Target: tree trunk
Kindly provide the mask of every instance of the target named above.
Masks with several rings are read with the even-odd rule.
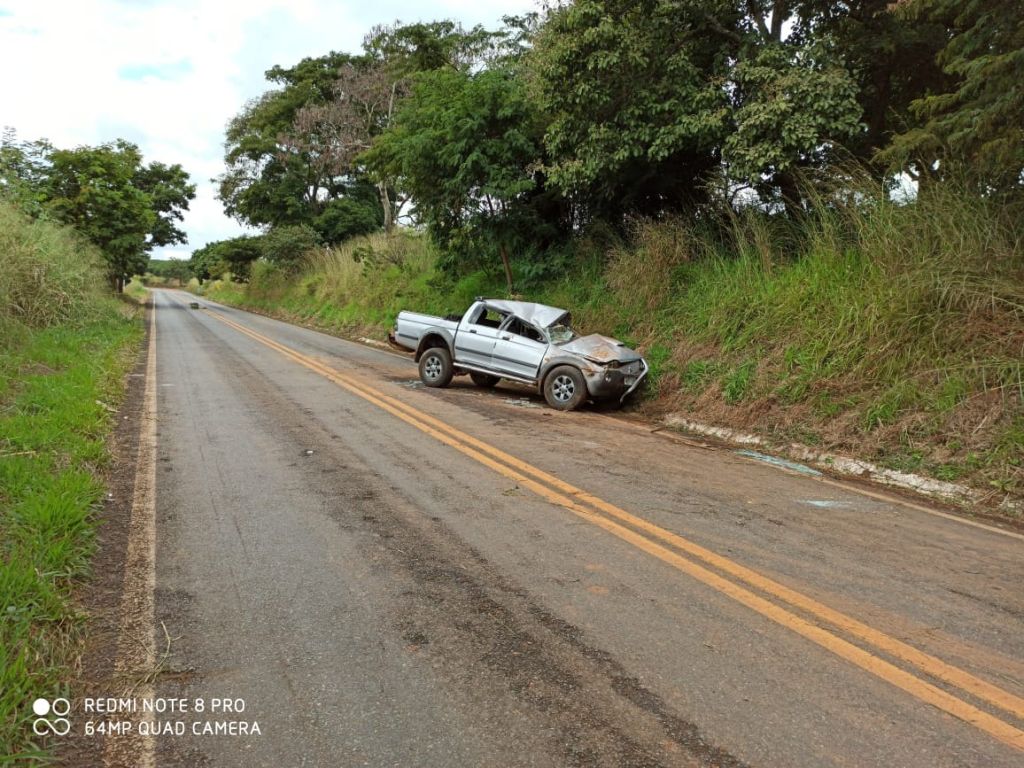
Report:
[[[387,183],[383,181],[377,184],[383,210],[384,220],[383,224],[385,233],[390,233],[394,226],[394,217]]]
[[[508,253],[505,244],[501,243],[499,246],[499,251],[502,261],[506,278],[508,295],[512,295],[513,291],[513,278]]]
[[[797,219],[803,212],[802,203],[802,198],[796,178],[793,173],[789,171],[781,172],[776,175],[776,183],[779,187],[786,213],[789,218],[793,220]]]
[[[394,226],[394,212],[391,204],[387,181],[386,179],[379,182],[378,187],[384,215],[384,227],[385,233],[390,233]],[[393,118],[398,82],[397,80],[392,82],[389,97],[385,127],[390,127]]]

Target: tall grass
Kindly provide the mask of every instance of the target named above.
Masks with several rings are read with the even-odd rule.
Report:
[[[646,271],[651,259],[644,245],[666,229],[664,223],[639,223],[638,246],[617,249],[609,266],[607,286],[620,315],[614,321],[644,341],[657,359],[661,394],[666,400],[710,418],[848,448],[903,469],[926,471],[948,480],[971,479],[1000,491],[1024,490],[1024,226],[999,205],[945,188],[911,204],[898,204],[879,193],[819,201],[814,213],[793,227],[767,222],[757,212],[728,216],[720,227],[690,226],[685,247],[674,237],[670,253],[689,252],[697,256],[672,260],[663,246],[662,263],[676,263],[670,270]]]
[[[897,205],[881,195],[822,208],[803,223],[795,250],[774,252],[767,267],[762,247],[747,236],[748,229],[734,225],[725,246],[698,265],[685,266],[676,273],[675,295],[666,308],[690,338],[714,341],[727,351],[759,349],[783,362],[787,381],[796,384],[826,377],[863,387],[912,386],[929,388],[955,376],[973,390],[1005,389],[1009,395],[1021,396],[1024,328],[1024,268],[1020,248],[1022,231],[1017,222],[989,203],[945,191],[939,191],[913,205]]]
[[[0,199],[0,322],[17,322],[33,327],[44,327],[79,319],[87,315],[102,292],[103,280],[102,260],[96,249],[77,236],[73,230],[30,218],[13,206]]]
[[[125,285],[123,291],[125,296],[140,304],[144,304],[148,300],[149,292],[147,284],[142,277],[136,275]]]
[[[143,333],[133,310],[105,294],[105,277],[96,252],[81,242],[71,231],[43,221],[33,221],[0,202],[0,610],[0,764],[25,764],[32,759],[45,759],[50,745],[33,734],[31,703],[37,697],[53,698],[68,687],[81,621],[73,602],[74,585],[87,574],[98,507],[103,495],[102,473],[108,460],[107,439],[112,427],[111,412],[123,392],[124,376]]]
[[[484,273],[474,273],[458,281],[449,280],[436,269],[436,254],[425,238],[416,234],[399,232],[389,237],[379,234],[353,239],[338,247],[318,249],[308,254],[305,268],[298,276],[282,271],[265,262],[258,262],[253,265],[249,283],[243,286],[228,280],[211,281],[201,291],[213,299],[246,306],[263,311],[277,312],[337,331],[380,334],[392,324],[399,311],[411,307],[443,315],[463,311],[476,295],[487,291],[492,281]]]

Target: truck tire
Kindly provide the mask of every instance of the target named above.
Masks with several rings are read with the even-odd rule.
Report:
[[[500,378],[496,376],[476,371],[471,371],[469,375],[475,385],[482,388],[494,388],[500,380]]]
[[[569,365],[563,365],[555,368],[548,374],[544,381],[543,392],[545,399],[549,406],[557,410],[568,411],[576,409],[587,399],[588,393],[583,375],[577,368]]]
[[[419,371],[420,379],[426,387],[446,387],[451,381],[454,371],[450,353],[445,347],[434,347],[425,351],[419,360]]]

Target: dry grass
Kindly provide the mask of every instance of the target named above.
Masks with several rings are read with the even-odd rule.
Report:
[[[82,316],[102,293],[104,283],[102,258],[96,249],[79,238],[71,229],[43,221],[30,219],[10,204],[0,201],[0,315],[4,320],[37,328],[65,323]]]

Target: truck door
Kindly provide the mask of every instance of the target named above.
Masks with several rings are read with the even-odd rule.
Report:
[[[489,369],[492,367],[492,357],[500,326],[505,322],[507,315],[481,304],[470,311],[460,324],[457,331],[454,345],[456,362]]]
[[[548,346],[547,342],[539,331],[516,317],[510,317],[500,329],[493,351],[493,368],[525,379],[535,379]]]

